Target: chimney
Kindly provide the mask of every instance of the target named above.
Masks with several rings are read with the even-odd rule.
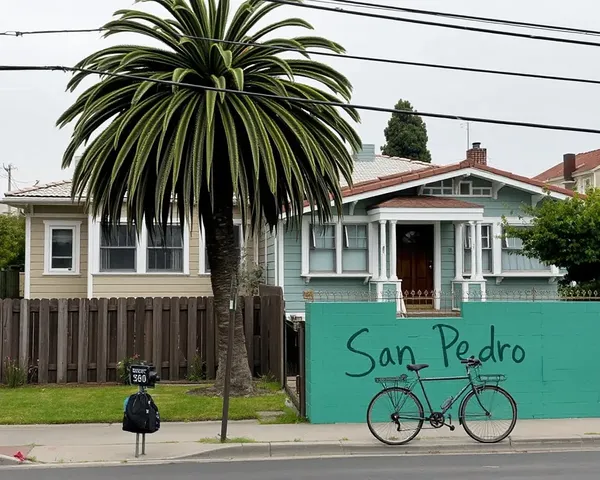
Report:
[[[567,153],[569,154],[564,154],[563,159],[563,176],[565,183],[574,182],[573,174],[576,169],[576,155],[572,153]]]
[[[467,150],[467,161],[473,164],[487,165],[487,149],[481,147],[481,142],[474,142],[471,149]]]
[[[355,157],[356,161],[367,162],[375,160],[375,144],[363,144],[361,151],[358,152]]]

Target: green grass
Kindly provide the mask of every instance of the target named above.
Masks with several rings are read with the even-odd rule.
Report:
[[[273,424],[288,424],[307,423],[307,420],[298,416],[295,410],[288,407],[284,407],[283,410],[284,413],[273,418],[260,419],[260,423],[268,425]]]
[[[252,439],[245,437],[234,437],[232,438],[227,438],[225,443],[256,443],[256,441]],[[198,439],[198,443],[211,444],[220,444],[221,442],[219,438],[203,438],[199,440]]]
[[[126,386],[28,386],[16,389],[0,388],[0,425],[91,423],[122,423],[124,399],[138,389]],[[149,391],[159,408],[162,422],[220,420],[222,411],[222,398],[185,394],[192,388],[188,386],[176,386],[160,385]],[[257,419],[259,411],[285,411],[285,393],[265,382],[273,393],[245,398],[230,398],[230,420]]]

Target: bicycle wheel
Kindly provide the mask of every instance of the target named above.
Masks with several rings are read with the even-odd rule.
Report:
[[[482,443],[497,443],[506,438],[514,429],[517,419],[517,407],[516,403],[509,393],[497,386],[486,385],[476,387],[476,392],[472,391],[465,397],[461,405],[459,416],[463,427],[468,435],[475,440]]]
[[[423,406],[417,397],[407,389],[398,387],[391,387],[380,391],[370,402],[367,412],[367,425],[372,434],[381,442],[388,445],[400,445],[410,442],[419,432],[424,422],[423,413]]]

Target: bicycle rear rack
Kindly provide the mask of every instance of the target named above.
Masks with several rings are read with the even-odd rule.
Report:
[[[384,388],[388,388],[388,385],[395,387],[397,387],[402,384],[408,384],[408,377],[405,373],[401,375],[396,377],[375,377],[375,383],[382,384]]]
[[[478,373],[476,377],[477,381],[487,384],[489,383],[493,383],[497,384],[506,380],[506,378],[507,378],[505,374],[480,374]]]

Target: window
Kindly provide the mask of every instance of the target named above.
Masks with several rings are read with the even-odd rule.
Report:
[[[582,178],[580,182],[582,186],[582,193],[585,193],[588,189],[592,188],[592,179],[591,177]]]
[[[521,239],[502,236],[502,271],[545,271],[551,268],[535,258],[530,258],[519,253],[522,249],[523,243]],[[518,227],[522,229],[527,227]]]
[[[155,226],[153,232],[148,232],[147,261],[147,272],[184,272],[184,266],[183,228],[179,225],[168,225],[165,233],[160,226]]]
[[[482,260],[482,273],[491,273],[493,270],[493,248],[492,225],[487,224],[481,226]],[[471,271],[471,249],[473,244],[472,229],[470,225],[465,225],[464,244],[464,255],[463,266],[464,274],[470,275]]]
[[[49,221],[45,221],[45,247],[44,251],[45,263],[45,274],[79,274],[79,244],[80,226],[81,222]]]
[[[462,195],[467,196],[471,196],[472,192],[471,191],[472,186],[471,182],[460,182],[459,185],[459,194]]]
[[[472,196],[487,197],[491,197],[492,195],[492,188],[490,187],[472,187],[471,194]]]
[[[137,252],[136,243],[136,235],[134,227],[130,227],[127,225],[118,225],[110,229],[105,225],[101,225],[100,234],[100,272],[106,272],[115,271],[132,272],[136,272],[136,256]]]
[[[344,242],[342,256],[342,271],[346,273],[356,272],[368,272],[368,228],[367,224],[357,224],[355,225],[344,225]]]
[[[309,271],[313,273],[332,273],[336,272],[336,225],[330,224],[325,225],[311,225],[310,236]]]
[[[241,224],[234,224],[234,232],[235,244],[239,246],[240,250],[240,256],[241,254],[241,249],[243,245],[243,240]],[[209,261],[208,252],[206,248],[204,248],[204,254],[205,258],[204,271],[206,273],[210,273],[210,266]]]
[[[453,191],[453,179],[448,179],[425,186],[423,189],[423,195],[446,196],[452,196],[454,192]]]

